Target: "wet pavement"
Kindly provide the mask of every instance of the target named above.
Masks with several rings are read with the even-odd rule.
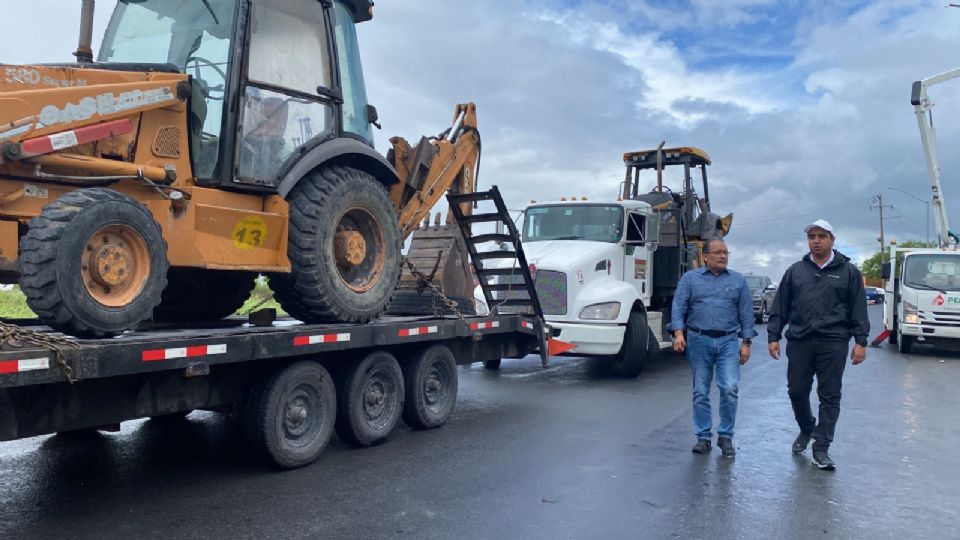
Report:
[[[847,368],[840,421],[831,453],[839,465],[835,473],[821,471],[789,452],[795,429],[785,387],[786,362],[767,357],[762,334],[741,380],[735,460],[692,454],[689,370],[682,356],[660,354],[638,380],[618,380],[598,360],[558,359],[545,371],[536,357],[504,361],[500,372],[476,366],[462,368],[458,406],[448,425],[420,433],[402,426],[386,445],[352,450],[335,439],[317,463],[302,469],[278,473],[248,459],[234,424],[216,414],[194,412],[184,423],[130,422],[117,434],[45,437],[0,444],[0,538],[418,538],[797,538],[955,538],[960,524],[960,421],[960,354],[916,348],[917,354],[901,356],[892,348],[869,349],[865,365]],[[869,306],[875,329],[879,323],[881,306]]]

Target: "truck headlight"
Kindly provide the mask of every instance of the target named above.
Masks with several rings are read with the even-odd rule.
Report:
[[[620,306],[620,302],[610,302],[595,304],[585,307],[581,312],[579,318],[591,320],[611,320],[615,319],[619,316]]]
[[[903,304],[904,319],[904,323],[909,324],[919,324],[920,322],[917,306],[908,302],[904,301]]]

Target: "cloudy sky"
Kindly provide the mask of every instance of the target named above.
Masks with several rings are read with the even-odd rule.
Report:
[[[838,249],[858,260],[878,249],[879,215],[870,206],[873,195],[884,194],[887,238],[924,239],[926,204],[890,187],[929,201],[929,187],[915,118],[909,99],[912,81],[960,66],[960,8],[946,8],[947,1],[595,0],[379,0],[374,20],[359,27],[370,101],[378,107],[384,130],[376,135],[382,151],[394,133],[415,141],[420,135],[437,133],[449,122],[455,102],[476,101],[483,143],[480,185],[498,184],[512,207],[576,194],[596,200],[615,197],[623,176],[622,153],[666,144],[701,146],[712,156],[711,194],[714,211],[736,215],[729,242],[733,268],[778,276],[805,251],[802,225],[823,217],[838,228]],[[65,61],[75,48],[79,0],[3,0],[8,24],[0,39],[2,62]],[[960,207],[960,79],[932,89],[948,211]],[[101,33],[114,1],[98,0],[97,34]]]

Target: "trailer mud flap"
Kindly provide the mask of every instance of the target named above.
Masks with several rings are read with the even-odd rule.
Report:
[[[0,388],[0,440],[11,440],[17,437],[18,430],[16,417],[13,410],[13,405],[9,397],[5,388]]]

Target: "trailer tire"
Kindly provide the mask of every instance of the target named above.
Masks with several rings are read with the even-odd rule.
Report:
[[[640,374],[649,355],[649,340],[650,332],[647,326],[646,314],[641,311],[632,311],[627,322],[623,343],[620,351],[613,359],[612,368],[617,375],[624,378],[635,378]]]
[[[502,359],[496,359],[492,360],[488,360],[483,362],[485,369],[492,370],[497,370],[501,368]]]
[[[163,291],[160,304],[153,310],[153,322],[178,323],[212,321],[220,320],[233,314],[246,302],[255,285],[256,273],[247,271],[217,270],[178,267],[169,269],[167,276],[167,286]]]
[[[165,287],[168,264],[166,256],[167,246],[158,223],[143,205],[127,195],[105,188],[85,188],[66,193],[43,207],[39,215],[30,221],[28,231],[21,240],[18,261],[21,289],[26,296],[28,305],[44,323],[55,329],[76,337],[105,337],[121,333],[150,316]]]
[[[413,357],[405,363],[403,372],[404,376],[405,400],[403,411],[403,419],[409,426],[420,429],[430,429],[438,427],[446,422],[454,410],[458,388],[458,375],[454,356],[450,349],[443,345],[435,345],[416,352]]]
[[[300,467],[315,461],[330,440],[336,416],[336,391],[332,378],[324,367],[314,361],[303,361],[289,365],[265,380],[254,389],[247,403],[244,421],[245,431],[258,451],[280,468],[289,469]]]
[[[339,379],[339,406],[335,429],[340,438],[353,446],[364,447],[376,445],[386,441],[395,429],[400,419],[404,402],[404,378],[400,367],[393,355],[384,351],[375,351],[366,356],[363,360],[347,367]]]
[[[288,197],[290,211],[288,255],[293,266],[290,274],[271,274],[271,286],[283,309],[292,316],[305,322],[368,322],[384,312],[395,290],[400,274],[401,239],[398,218],[384,186],[368,173],[345,166],[326,166],[313,171],[297,183]]]

